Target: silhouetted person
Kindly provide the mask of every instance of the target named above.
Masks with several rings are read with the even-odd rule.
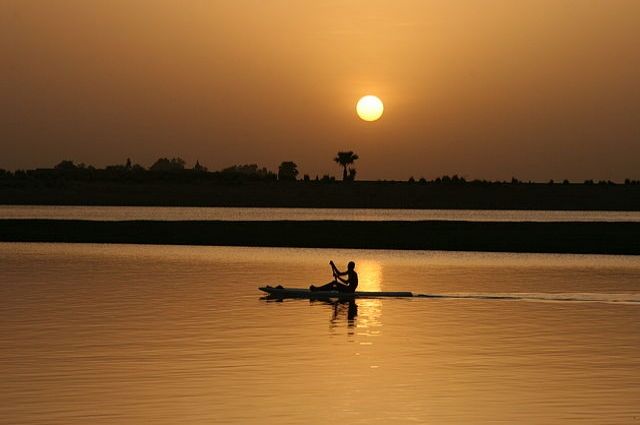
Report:
[[[333,281],[321,286],[317,287],[313,285],[309,286],[311,291],[327,291],[336,290],[340,292],[354,293],[358,285],[358,276],[355,270],[355,264],[353,261],[349,262],[347,271],[341,272],[331,260],[330,264],[332,268],[334,279]],[[347,279],[344,279],[343,276],[347,276]]]

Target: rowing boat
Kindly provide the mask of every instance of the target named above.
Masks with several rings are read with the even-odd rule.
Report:
[[[311,291],[305,288],[289,288],[265,286],[266,287],[259,287],[260,290],[269,294],[269,296],[276,298],[338,298],[342,299],[363,298],[380,298],[385,297],[396,298],[413,297],[412,292],[394,292],[372,291],[357,291],[352,293],[335,291]]]

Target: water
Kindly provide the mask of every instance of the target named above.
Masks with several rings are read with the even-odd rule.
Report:
[[[630,424],[640,422],[640,261],[639,257],[346,250],[55,244],[0,244],[0,423],[5,424],[218,424],[323,424],[337,422],[356,424],[454,423],[459,424],[512,423]],[[328,280],[330,257],[342,268],[348,259],[355,259],[363,290],[408,290],[419,293],[480,296],[495,294],[524,295],[522,300],[502,300],[475,298],[357,300],[355,305],[304,300],[264,301],[255,287],[267,283],[299,287]],[[560,301],[568,296],[581,301]]]
[[[409,210],[387,209],[337,209],[297,208],[222,208],[200,207],[141,207],[101,206],[40,206],[0,205],[0,218],[37,219],[123,220],[229,220],[236,221],[249,220],[310,220],[401,221],[434,220],[495,221],[533,221],[623,222],[640,222],[640,211],[546,211],[524,210]]]

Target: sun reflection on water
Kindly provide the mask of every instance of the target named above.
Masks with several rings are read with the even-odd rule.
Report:
[[[361,344],[371,344],[373,341],[368,341],[369,337],[375,337],[379,335],[382,324],[382,300],[378,299],[369,299],[365,298],[357,300],[358,310],[357,325],[359,337],[364,337],[360,341]],[[359,280],[358,291],[383,291],[383,267],[380,262],[373,260],[361,260],[356,262],[356,269],[358,273]]]
[[[381,264],[374,260],[364,260],[356,262],[356,270],[358,274],[359,281],[358,290],[361,291],[382,291],[383,268]]]
[[[358,305],[358,323],[359,335],[377,336],[380,332],[380,329],[382,325],[382,299],[362,299],[357,301]]]

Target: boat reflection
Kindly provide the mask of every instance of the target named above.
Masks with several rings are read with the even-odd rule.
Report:
[[[381,332],[382,322],[381,318],[382,314],[382,300],[378,299],[365,299],[357,300],[354,299],[350,300],[345,300],[325,301],[324,304],[332,306],[332,315],[330,321],[330,329],[333,331],[342,328],[346,322],[349,335],[354,335],[356,327],[358,331],[358,336],[366,338],[378,336]]]
[[[341,301],[339,300],[332,303],[333,305],[333,313],[331,321],[333,324],[341,320],[346,316],[347,322],[350,327],[355,326],[355,321],[358,315],[358,306],[356,300],[351,300]]]
[[[377,336],[381,333],[382,321],[382,299],[351,299],[349,300],[336,300],[312,301],[312,303],[320,303],[331,307],[332,314],[330,320],[330,331],[339,333],[346,323],[347,331],[348,335],[352,336],[356,334],[356,328],[358,339],[361,344],[371,344],[374,342],[368,338]]]
[[[349,328],[355,327],[358,314],[358,305],[355,299],[348,300],[331,300],[323,301],[323,304],[328,305],[332,307],[332,315],[330,321],[332,328],[337,327],[345,320]]]

